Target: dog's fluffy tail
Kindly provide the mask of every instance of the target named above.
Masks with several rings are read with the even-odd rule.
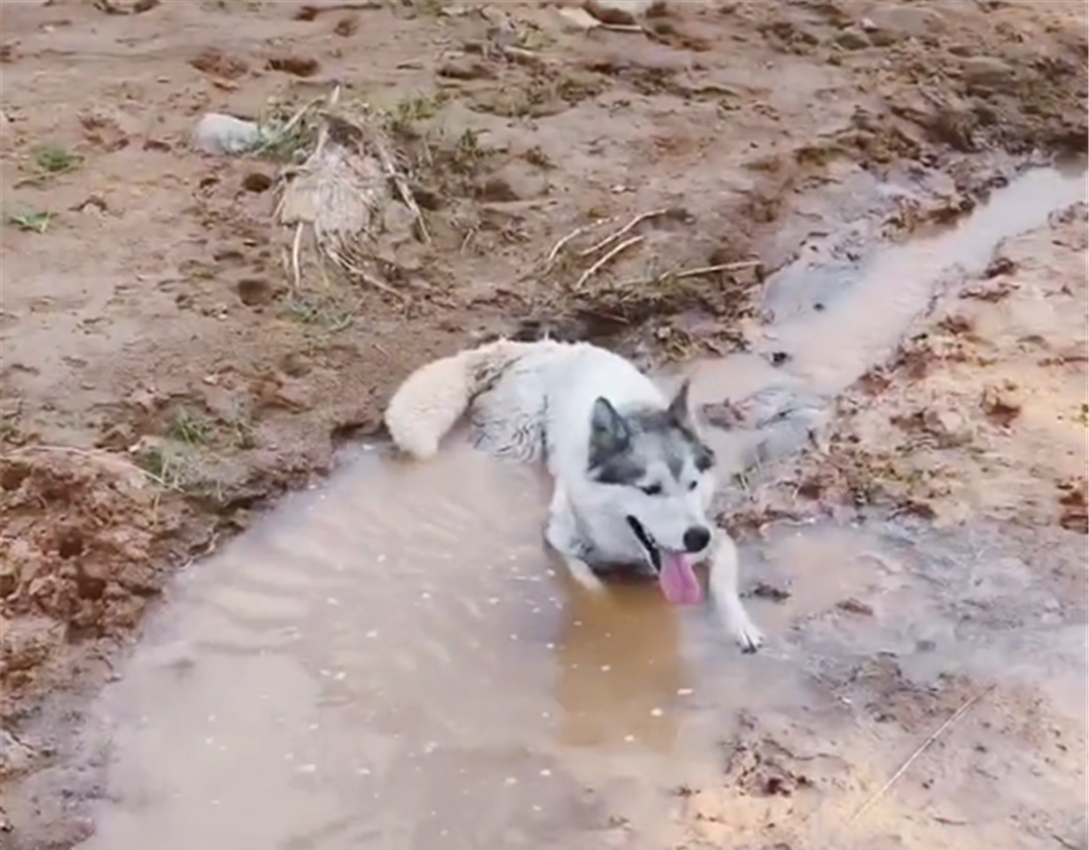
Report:
[[[394,393],[385,411],[385,424],[396,446],[421,461],[436,455],[441,440],[471,405],[476,396],[494,386],[509,366],[541,344],[500,340],[489,344],[428,363],[411,374]]]

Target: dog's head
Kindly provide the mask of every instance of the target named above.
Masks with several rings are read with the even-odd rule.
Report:
[[[700,437],[688,403],[689,382],[685,380],[666,409],[642,408],[619,411],[603,396],[595,401],[592,412],[589,452],[589,476],[598,492],[598,507],[622,518],[644,551],[649,565],[658,573],[664,592],[672,602],[698,602],[701,592],[690,565],[701,558],[712,542],[713,529],[707,515],[714,489],[714,454]]]

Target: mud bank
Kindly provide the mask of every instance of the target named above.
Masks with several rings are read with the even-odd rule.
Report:
[[[89,3],[4,6],[2,184],[4,212],[2,505],[0,597],[5,777],[49,767],[19,798],[15,846],[63,846],[87,828],[76,802],[96,795],[96,773],[68,763],[69,734],[85,724],[83,688],[94,692],[177,567],[218,549],[274,496],[331,469],[335,447],[372,429],[392,383],[428,357],[492,335],[553,333],[598,339],[653,362],[729,353],[748,344],[759,369],[784,370],[830,357],[828,337],[794,338],[798,349],[762,335],[802,309],[839,309],[825,277],[796,258],[812,255],[827,270],[875,240],[907,239],[970,210],[1033,151],[1085,150],[1084,10],[1080,4],[963,3],[923,10],[912,4],[713,3],[670,6],[641,32],[573,31],[556,9],[525,4],[456,8],[412,3],[303,13],[280,3],[158,5],[134,15],[107,15]],[[880,407],[910,384],[894,369],[881,369],[848,390],[826,446],[789,475],[746,476],[754,501],[729,517],[734,525],[876,505],[962,519],[965,501],[998,515],[1076,529],[1084,511],[1084,468],[1060,476],[1071,456],[1017,473],[1014,490],[1030,495],[1028,510],[998,505],[990,477],[1016,461],[1021,410],[1037,447],[1049,439],[1034,406],[1016,395],[1026,379],[990,349],[1013,345],[964,330],[934,331],[904,348],[902,374],[929,364],[890,431]],[[433,246],[403,262],[397,282],[406,298],[315,282],[292,292],[267,190],[280,162],[199,157],[187,148],[191,127],[207,109],[253,117],[285,112],[336,84],[396,115],[408,149],[426,149],[441,167],[419,172]],[[985,446],[970,453],[974,484],[960,482],[963,441],[931,433],[961,425],[925,399],[951,393],[969,409],[985,373],[988,414],[977,424]],[[1070,402],[1079,361],[1040,326],[1010,336],[1044,338],[1045,385]],[[639,215],[655,211],[635,232],[644,240],[585,279],[601,237]],[[738,441],[757,406],[734,410],[715,397],[742,460],[775,429]],[[842,390],[799,373],[823,418],[826,397]],[[1000,311],[1015,301],[993,293],[957,303]],[[678,278],[677,272],[752,260],[759,266]],[[735,404],[765,381],[741,374]],[[587,227],[546,267],[558,239]],[[1000,264],[982,286],[1018,278]],[[1071,245],[1082,222],[1054,223]],[[818,291],[789,285],[794,267]],[[53,792],[72,782],[83,790],[58,799]],[[717,822],[697,807],[685,820]],[[1041,231],[1033,250],[1052,256]],[[965,319],[991,328],[989,313]],[[1034,299],[1030,315],[1050,322]]]

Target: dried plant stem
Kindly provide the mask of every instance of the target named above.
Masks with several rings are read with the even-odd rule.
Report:
[[[546,268],[551,267],[559,254],[566,245],[583,233],[591,229],[598,227],[612,219],[599,219],[589,224],[578,227],[573,230],[555,243],[547,256],[546,264]]]
[[[866,812],[895,785],[917,759],[973,707],[988,694],[995,689],[996,685],[992,684],[967,701],[921,744],[881,788],[856,810],[854,814],[846,821],[845,825],[849,825],[858,819]]]
[[[666,273],[653,278],[642,278],[625,281],[620,285],[625,286],[632,286],[649,284],[662,280],[674,279],[672,280],[691,278],[723,271],[734,271],[749,268],[754,268],[760,265],[760,261],[752,260],[706,266]]]
[[[292,252],[291,256],[293,277],[292,294],[298,293],[301,283],[301,270],[300,251],[304,225],[301,221],[297,223],[292,245]]]
[[[600,250],[624,236],[641,223],[646,220],[664,215],[668,213],[669,209],[659,209],[640,214],[619,230],[606,237],[594,245],[580,252],[578,256],[585,257],[589,256]]]
[[[604,255],[584,272],[577,281],[574,288],[576,291],[580,290],[590,278],[615,257],[628,248],[643,241],[645,237],[641,235],[637,235],[621,242]]]

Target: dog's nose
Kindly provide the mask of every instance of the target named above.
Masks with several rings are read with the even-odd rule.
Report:
[[[710,541],[711,537],[711,533],[706,527],[698,526],[689,527],[684,533],[683,538],[683,544],[687,553],[696,553],[701,551],[706,548]]]

